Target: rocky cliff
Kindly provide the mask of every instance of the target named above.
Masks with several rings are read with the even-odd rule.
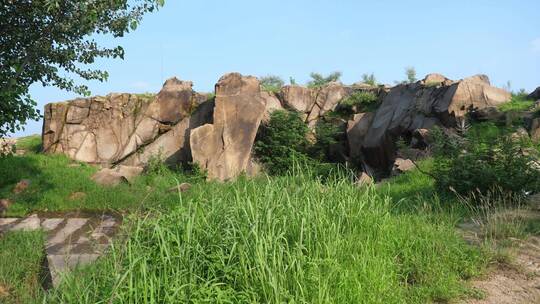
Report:
[[[251,152],[259,126],[268,120],[271,112],[278,109],[287,109],[301,112],[306,123],[313,129],[317,122],[330,113],[338,109],[343,101],[357,92],[369,92],[378,97],[380,105],[375,111],[365,112],[355,109],[352,116],[342,120],[347,133],[345,159],[349,161],[358,160],[366,170],[387,170],[392,167],[396,152],[395,142],[399,138],[437,125],[451,127],[469,111],[493,107],[510,100],[509,92],[491,86],[487,77],[480,75],[457,81],[450,80],[441,75],[432,74],[417,83],[397,85],[393,88],[360,84],[348,86],[337,82],[318,88],[309,88],[298,86],[284,86],[278,94],[262,91],[258,78],[232,73],[223,76],[216,85],[214,97],[192,91],[192,83],[173,78],[166,81],[161,91],[155,96],[131,94],[113,94],[46,105],[43,129],[43,148],[45,153],[63,153],[75,160],[108,166],[122,165],[145,166],[151,158],[158,156],[171,165],[193,161],[206,171],[210,179],[229,180],[243,173],[256,174],[260,169]]]

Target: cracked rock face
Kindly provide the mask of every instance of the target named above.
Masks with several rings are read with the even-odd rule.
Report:
[[[189,116],[193,109],[206,100],[206,96],[193,92],[191,82],[185,82],[174,78],[167,80],[161,92],[155,98],[134,94],[110,94],[104,97],[95,97],[83,99],[77,99],[69,102],[48,104],[45,108],[43,132],[43,148],[46,153],[63,153],[75,160],[89,163],[104,164],[117,164],[127,160],[133,165],[143,165],[135,160],[134,154],[141,153],[142,148],[155,142],[157,138],[170,133],[175,134],[184,133],[191,123],[187,122],[178,127],[179,122]],[[174,153],[181,149],[184,141],[176,138],[174,143],[166,142],[164,146],[166,154]],[[143,156],[141,162],[148,161]],[[176,137],[169,135],[165,137]]]
[[[430,129],[436,125],[448,127],[455,127],[456,118],[462,118],[471,110],[497,106],[510,100],[511,95],[504,90],[491,86],[488,77],[484,75],[476,75],[456,82],[452,82],[440,75],[432,74],[422,81],[416,83],[399,85],[391,89],[376,112],[372,122],[362,142],[362,153],[367,164],[371,167],[386,170],[390,169],[395,157],[396,148],[395,143],[400,136],[413,133],[417,129]]]
[[[261,93],[259,82],[254,76],[243,76],[237,73],[231,73],[222,77],[216,85],[215,107],[213,117],[213,124],[208,124],[192,130],[190,140],[193,159],[203,169],[207,171],[209,179],[215,179],[223,181],[229,180],[238,176],[244,172],[249,174],[255,166],[252,160],[251,152],[259,126],[266,110],[267,102]]]

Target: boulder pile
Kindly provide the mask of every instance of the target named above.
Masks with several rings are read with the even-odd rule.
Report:
[[[358,92],[370,92],[378,98],[380,105],[375,111],[367,112],[354,111],[350,117],[341,119],[345,133],[346,161],[359,161],[366,172],[376,170],[391,173],[396,157],[396,141],[402,137],[414,138],[418,146],[424,145],[430,129],[434,126],[453,127],[467,112],[495,107],[511,99],[510,93],[491,85],[487,76],[479,75],[454,82],[439,74],[431,74],[417,83],[403,84],[392,87],[355,84],[350,86],[335,82],[316,89],[294,85],[285,86],[277,93],[262,90],[258,78],[232,73],[223,76],[215,86],[215,94],[201,94],[193,91],[191,82],[173,78],[166,81],[161,91],[155,96],[131,94],[111,94],[104,97],[93,97],[46,105],[43,130],[43,148],[45,153],[62,153],[77,161],[99,164],[105,167],[130,166],[145,167],[152,158],[158,157],[168,164],[174,164],[194,162],[207,172],[209,178],[223,181],[232,179],[243,173],[253,175],[261,170],[252,152],[259,125],[268,121],[271,111],[282,109],[299,111],[307,125],[313,130],[317,123],[329,113],[336,110],[344,100]]]

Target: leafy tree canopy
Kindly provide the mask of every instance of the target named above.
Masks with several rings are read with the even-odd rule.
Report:
[[[308,87],[312,87],[312,88],[316,87],[320,87],[332,82],[338,81],[341,77],[342,73],[338,71],[332,73],[327,76],[326,77],[319,73],[311,73],[310,76],[312,80],[308,82]]]
[[[0,5],[0,137],[5,136],[7,132],[14,132],[21,129],[27,119],[39,119],[39,111],[35,109],[36,103],[29,95],[29,86],[34,83],[40,83],[44,86],[53,86],[83,95],[90,95],[87,86],[76,83],[73,78],[78,77],[84,80],[92,80],[105,81],[108,76],[106,71],[92,69],[87,66],[94,63],[96,58],[123,58],[124,50],[119,46],[111,48],[100,47],[93,37],[97,35],[110,35],[114,37],[121,37],[131,30],[135,30],[143,15],[148,12],[152,12],[164,4],[164,0],[1,0]]]

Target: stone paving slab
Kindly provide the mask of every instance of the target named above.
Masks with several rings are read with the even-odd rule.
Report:
[[[77,266],[85,265],[94,261],[105,252],[112,240],[118,228],[120,221],[114,217],[105,215],[94,218],[41,218],[36,215],[33,215],[26,218],[0,218],[0,232],[17,231],[29,231],[41,229],[47,233],[47,239],[45,244],[45,250],[52,286],[57,287],[63,274]]]

